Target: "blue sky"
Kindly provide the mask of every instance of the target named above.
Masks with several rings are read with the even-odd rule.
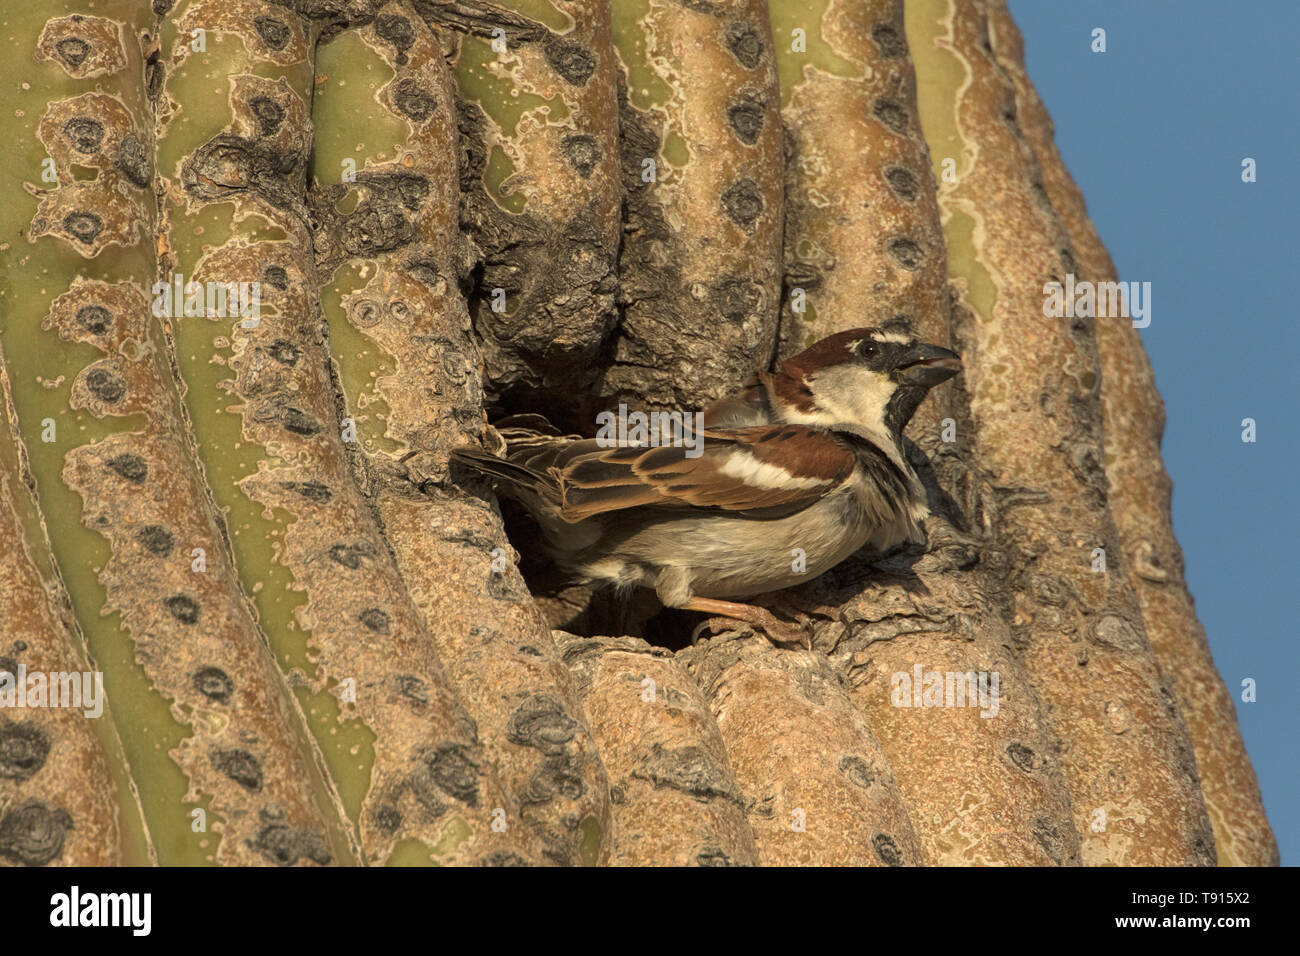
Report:
[[[1300,4],[1292,0],[1257,0],[1225,6],[1220,0],[1091,0],[1075,3],[1010,0],[1011,10],[1025,37],[1028,71],[1055,121],[1057,142],[1123,279],[1152,282],[1152,322],[1142,333],[1168,413],[1162,453],[1174,483],[1173,522],[1185,556],[1189,585],[1219,668],[1236,700],[1238,715],[1285,865],[1300,865],[1300,686],[1300,644],[1296,641],[1300,527],[1295,489],[1300,453],[1296,280],[1300,279],[1300,186],[1296,161],[1300,158]],[[1257,703],[1240,702],[1242,678],[1256,680]],[[1091,53],[1091,32],[1106,29],[1107,53]],[[1241,182],[1241,161],[1256,159],[1257,182]],[[1241,442],[1243,418],[1257,422],[1257,443]]]

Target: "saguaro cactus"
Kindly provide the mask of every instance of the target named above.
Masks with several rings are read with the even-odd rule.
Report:
[[[50,0],[1,15],[0,109],[10,128],[0,181],[0,860],[7,864],[1207,865],[1276,863],[1277,855],[1231,707],[1183,583],[1159,455],[1160,403],[1138,335],[1123,321],[1042,317],[1042,283],[1069,274],[1106,279],[1114,270],[1058,155],[1004,0],[613,0]],[[792,595],[814,622],[809,648],[778,647],[756,631],[666,610],[615,633],[536,569],[535,541],[488,487],[448,463],[456,445],[497,445],[500,413],[543,412],[565,429],[594,431],[592,412],[618,407],[693,410],[825,335],[865,324],[914,333],[962,352],[965,375],[935,392],[909,425],[909,452],[931,499],[925,547],[855,556]],[[996,677],[963,707],[928,706],[931,674]]]

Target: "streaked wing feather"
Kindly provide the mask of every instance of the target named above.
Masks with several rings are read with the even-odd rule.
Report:
[[[854,452],[828,432],[814,427],[780,425],[705,430],[701,455],[688,458],[686,448],[680,446],[601,448],[594,439],[570,443],[555,452],[552,474],[558,482],[564,520],[577,521],[604,513],[642,506],[673,508],[707,507],[751,515],[798,511],[818,500],[848,477],[855,465]],[[788,463],[799,461],[797,475]]]

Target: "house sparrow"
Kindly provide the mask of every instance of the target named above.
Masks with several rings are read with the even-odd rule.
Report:
[[[454,449],[452,459],[494,480],[500,492],[520,502],[539,524],[549,553],[561,569],[585,584],[609,583],[624,594],[637,586],[653,589],[663,605],[741,620],[762,628],[779,643],[788,640],[789,627],[765,609],[736,601],[784,588],[820,575],[866,545],[882,551],[908,540],[922,540],[919,523],[928,514],[924,489],[902,451],[901,432],[929,390],[960,371],[958,354],[893,331],[865,328],[836,333],[784,362],[777,372],[759,374],[740,392],[716,402],[704,411],[702,443],[695,446],[627,444],[559,435],[539,416],[516,416],[497,425],[507,447],[503,458],[475,446]]]

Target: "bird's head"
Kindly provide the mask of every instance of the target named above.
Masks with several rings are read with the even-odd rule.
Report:
[[[790,423],[829,426],[857,426],[870,433],[899,435],[930,389],[956,375],[961,369],[960,357],[949,349],[919,341],[906,333],[875,328],[859,328],[833,334],[784,362],[771,379],[772,393],[782,419]]]

